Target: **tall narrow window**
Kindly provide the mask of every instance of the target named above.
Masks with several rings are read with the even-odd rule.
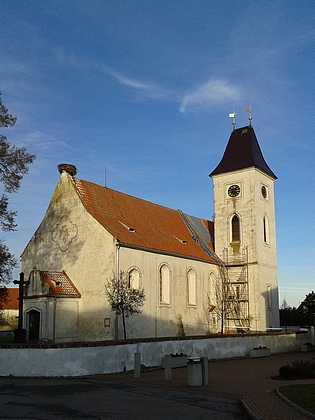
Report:
[[[159,274],[160,276],[159,283],[160,281],[160,304],[165,305],[169,305],[170,303],[170,272],[169,267],[165,264],[161,266]]]
[[[139,289],[140,287],[140,274],[138,270],[139,269],[134,268],[129,271],[129,287],[133,289]]]
[[[269,221],[267,216],[265,215],[263,218],[263,239],[265,244],[269,244]]]
[[[216,280],[216,276],[214,272],[210,272],[208,277],[209,281],[209,285],[208,287],[210,295],[212,292],[213,294],[213,292],[215,288]]]
[[[208,305],[209,312],[211,312],[214,310],[216,299],[216,276],[214,272],[210,272],[208,276],[208,285],[206,288],[207,305]]]
[[[232,234],[232,242],[240,242],[240,223],[239,219],[237,215],[234,215],[231,222]]]
[[[271,310],[272,308],[272,302],[271,291],[271,287],[269,284],[267,287],[267,299],[268,309]]]
[[[196,306],[196,274],[194,270],[190,268],[187,274],[187,279],[188,299],[188,305],[191,306]]]

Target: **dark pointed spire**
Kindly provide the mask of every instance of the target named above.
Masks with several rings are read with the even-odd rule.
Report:
[[[223,156],[219,164],[209,175],[211,177],[219,174],[243,169],[251,167],[256,167],[268,175],[275,179],[277,179],[276,175],[271,171],[264,158],[255,134],[253,127],[251,125],[233,130],[231,134]]]

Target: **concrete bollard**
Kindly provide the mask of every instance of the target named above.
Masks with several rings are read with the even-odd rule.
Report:
[[[202,382],[203,386],[204,386],[208,385],[209,381],[208,376],[208,359],[207,357],[203,357],[201,358],[202,364]]]
[[[164,381],[166,381],[170,382],[172,378],[172,374],[171,359],[171,355],[165,355],[164,362]]]
[[[141,358],[141,354],[139,353],[134,353],[134,378],[140,379],[140,374],[141,370],[140,368]]]

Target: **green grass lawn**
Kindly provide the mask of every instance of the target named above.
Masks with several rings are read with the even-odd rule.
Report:
[[[314,414],[315,414],[315,384],[308,384],[304,385],[291,385],[280,387],[279,390],[281,394],[294,403],[300,407]]]

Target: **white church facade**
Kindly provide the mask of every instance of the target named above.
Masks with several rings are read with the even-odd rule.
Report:
[[[124,271],[130,279],[130,287],[143,288],[146,298],[141,313],[127,318],[127,337],[132,338],[202,335],[221,332],[246,332],[265,331],[279,326],[274,201],[273,183],[276,177],[265,162],[252,125],[232,131],[222,160],[210,175],[213,179],[214,191],[214,221],[202,219],[76,178],[76,168],[71,165],[59,165],[60,176],[44,218],[21,255],[22,269],[29,283],[24,290],[23,324],[29,341],[48,340],[54,342],[111,340],[123,338],[122,326],[111,309],[105,295],[104,285],[109,278]]]

